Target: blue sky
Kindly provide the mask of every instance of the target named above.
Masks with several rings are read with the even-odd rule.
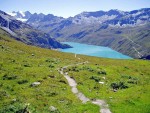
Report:
[[[121,10],[128,11],[136,9],[145,8],[150,8],[150,0],[0,0],[0,10],[2,10],[6,12],[17,11],[29,11],[33,13],[35,12],[40,13],[48,14],[49,13],[59,16],[66,17],[73,16],[80,13],[84,11],[97,11],[102,10],[106,11],[112,9],[117,9]]]

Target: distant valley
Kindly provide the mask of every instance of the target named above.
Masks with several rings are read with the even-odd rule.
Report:
[[[128,11],[112,10],[106,11],[88,12],[84,12],[73,17],[66,18],[54,16],[53,14],[48,14],[46,15],[42,13],[38,14],[36,13],[32,14],[28,11],[23,13],[24,12],[14,12],[8,14],[13,15],[16,19],[21,20],[34,27],[35,28],[45,32],[49,34],[54,38],[57,40],[62,41],[68,41],[77,42],[96,45],[109,47],[117,51],[130,56],[134,58],[148,58],[150,54],[150,8],[142,8],[144,9],[135,10],[127,12]]]

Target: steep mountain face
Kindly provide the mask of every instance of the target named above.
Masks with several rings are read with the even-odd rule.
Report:
[[[127,12],[123,11],[115,10],[106,11],[88,12],[84,12],[73,17],[70,17],[66,19],[49,14],[50,15],[38,14],[33,14],[26,22],[26,23],[31,25],[50,34],[53,37],[60,41],[72,41],[84,43],[93,44],[103,46],[107,46],[129,56],[136,58],[146,57],[146,56],[150,55],[150,43],[149,45],[150,39],[150,8],[145,8],[143,9],[135,10]]]
[[[84,12],[80,14],[79,14],[72,18],[73,23],[76,24],[84,24],[88,25],[93,24],[101,24],[109,20],[112,20],[123,15],[124,13],[120,11],[116,10],[111,10],[107,12],[103,11],[91,12]]]
[[[115,18],[116,19],[108,21],[105,23],[113,26],[121,26],[123,27],[130,26],[134,27],[132,26],[147,24],[145,23],[150,22],[150,8],[144,8],[146,9],[135,10],[130,12],[126,12],[123,16]]]
[[[39,29],[47,32],[58,26],[60,22],[64,20],[64,18],[55,16],[51,14],[45,15],[41,13],[40,14],[34,13],[27,21],[26,23],[31,25]]]
[[[10,34],[17,40],[21,41],[27,44],[32,45],[48,48],[66,48],[70,47],[70,46],[62,44],[58,42],[54,39],[51,38],[49,34],[44,33],[41,31],[34,28],[27,24],[17,20],[13,17],[2,11],[0,11],[0,28],[6,31]]]

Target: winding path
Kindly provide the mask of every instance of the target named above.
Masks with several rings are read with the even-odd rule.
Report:
[[[69,76],[67,72],[65,74],[64,70],[69,67],[74,65],[68,65],[69,66],[62,67],[62,68],[58,70],[60,74],[61,74],[65,77],[69,84],[70,87],[71,85],[72,91],[82,102],[82,103],[86,103],[87,101],[91,101],[90,102],[99,106],[100,106],[101,110],[100,108],[100,113],[111,113],[110,108],[109,110],[108,105],[104,100],[100,100],[98,99],[92,100],[85,96],[82,92],[78,91],[77,86],[76,88],[77,84],[76,81],[72,78]],[[89,62],[87,61],[85,62],[84,62],[76,64],[75,65],[79,65],[84,64]]]

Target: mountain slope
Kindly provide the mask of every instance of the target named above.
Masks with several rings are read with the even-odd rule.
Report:
[[[41,30],[48,32],[51,30],[53,29],[51,28],[57,27],[58,23],[59,23],[64,20],[64,18],[55,16],[51,14],[45,15],[41,13],[40,14],[34,13],[27,21],[26,23],[35,27]]]
[[[58,42],[54,39],[51,38],[50,35],[43,32],[34,28],[27,24],[17,20],[14,18],[10,16],[4,12],[0,11],[0,27],[11,34],[12,35],[13,35],[15,39],[23,42],[27,44],[32,45],[48,48],[66,48],[71,46],[65,45],[64,45]]]
[[[5,31],[0,29],[0,95],[0,113],[13,113],[20,112],[27,107],[27,111],[33,113],[47,113],[54,112],[53,109],[57,113],[84,113],[82,112],[91,113],[99,113],[99,107],[90,103],[92,102],[83,103],[72,93],[67,81],[57,70],[65,66],[65,67],[69,65],[64,71],[73,79],[77,82],[77,88],[87,97],[94,101],[96,99],[103,99],[107,102],[112,113],[148,113],[150,104],[150,80],[150,73],[149,68],[150,62],[145,60],[116,60],[112,59],[100,58],[77,55],[78,58],[75,58],[73,54],[62,53],[48,49],[40,48],[34,46],[26,45],[23,43],[15,40]],[[36,86],[32,85],[35,82],[41,83]],[[81,63],[86,61],[90,62],[86,64]],[[79,63],[82,65],[74,65]]]
[[[91,104],[91,103],[82,104],[76,97],[76,96],[72,94],[69,86],[68,85],[66,80],[61,76],[57,70],[61,67],[69,64],[79,62],[74,59],[73,55],[66,54],[48,49],[39,48],[34,46],[26,45],[24,43],[14,40],[11,35],[1,29],[0,30],[0,86],[0,113],[12,113],[21,112],[27,106],[27,110],[32,113],[40,113],[42,112],[47,113],[54,112],[50,109],[52,105],[58,110],[54,111],[56,112],[66,113],[66,111],[73,113],[77,112],[81,113],[88,110],[88,113],[92,113],[93,112],[98,113],[99,107]],[[40,85],[35,87],[30,84],[36,82],[40,82]],[[26,105],[30,104],[29,106]]]
[[[88,28],[82,28],[82,31],[77,31],[77,29],[76,28],[73,33],[73,31],[68,32],[71,28],[71,27],[67,30],[63,31],[66,36],[66,38],[64,39],[65,36],[63,34],[59,39],[59,40],[64,41],[73,41],[83,43],[98,45],[103,46],[109,47],[120,52],[133,57],[134,58],[141,58],[142,56],[146,56],[150,55],[150,24],[146,24],[148,25],[134,27],[122,28],[116,28],[110,27],[106,29],[102,26],[98,29],[94,27]],[[72,33],[71,35],[66,33]]]

